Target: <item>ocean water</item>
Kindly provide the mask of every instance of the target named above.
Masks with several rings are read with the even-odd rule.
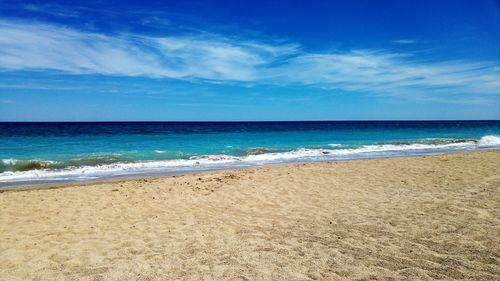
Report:
[[[0,123],[0,187],[6,187],[66,181],[79,181],[121,176],[174,174],[210,170],[249,167],[268,164],[391,157],[438,154],[458,151],[500,148],[500,121],[327,121],[323,122],[117,122],[53,123]]]

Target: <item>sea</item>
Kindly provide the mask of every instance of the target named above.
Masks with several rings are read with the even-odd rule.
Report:
[[[253,167],[273,164],[413,156],[500,148],[500,121],[322,121],[300,122],[46,122],[4,122],[0,123],[0,188],[94,180],[118,177],[134,177],[181,174],[204,171]]]

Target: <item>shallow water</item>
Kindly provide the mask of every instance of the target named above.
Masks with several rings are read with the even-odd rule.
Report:
[[[165,174],[256,166],[261,165],[294,162],[300,162],[422,155],[479,149],[500,148],[500,121],[331,121],[325,122],[110,122],[88,123],[0,123],[0,186],[9,186],[21,183],[33,184],[60,181],[72,181],[89,180],[109,177],[151,174]]]

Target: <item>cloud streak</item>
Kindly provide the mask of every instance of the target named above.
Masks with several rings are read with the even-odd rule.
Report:
[[[32,3],[28,4],[22,5],[22,9],[34,13],[49,15],[51,16],[65,18],[77,18],[79,17],[79,13],[73,8],[72,10],[53,4],[35,4]]]
[[[92,74],[161,77],[179,79],[201,79],[225,81],[253,81],[257,79],[257,72],[263,65],[280,60],[280,56],[292,54],[296,47],[292,45],[273,46],[249,41],[232,41],[215,35],[191,37],[149,37],[127,34],[112,37],[100,34],[82,32],[50,25],[5,23],[0,23],[0,68],[10,70],[40,69],[61,71],[77,74]]]
[[[334,89],[352,91],[359,91],[397,96],[403,95],[416,97],[436,94],[443,97],[461,94],[492,95],[500,95],[500,72],[494,70],[495,65],[491,63],[473,63],[462,61],[452,61],[433,63],[424,63],[413,60],[412,56],[373,51],[352,51],[347,53],[327,54],[305,54],[294,58],[277,72],[278,76],[274,79],[291,83],[306,84],[328,89]]]
[[[413,44],[417,42],[415,40],[407,39],[398,39],[400,40],[395,40],[392,42],[399,44]]]
[[[420,61],[410,54],[400,54],[389,51],[367,50],[336,51],[317,53],[306,52],[298,43],[271,43],[231,38],[212,34],[156,37],[131,34],[108,35],[84,32],[47,24],[36,24],[0,21],[0,67],[3,71],[48,70],[79,74],[95,74],[125,76],[141,76],[221,83],[264,84],[281,86],[304,85],[324,89],[348,91],[426,99],[446,99],[459,95],[477,98],[486,98],[500,95],[500,70],[498,62],[444,61],[438,62]]]

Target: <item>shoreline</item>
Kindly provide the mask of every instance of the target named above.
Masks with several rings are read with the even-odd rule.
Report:
[[[371,279],[450,280],[496,280],[499,275],[500,227],[500,149],[429,156],[295,164],[152,178],[90,183],[55,188],[16,190],[0,193],[0,280],[187,280],[363,280]]]
[[[125,175],[109,176],[95,179],[85,180],[73,180],[51,181],[44,183],[39,183],[35,182],[16,185],[17,184],[11,185],[0,183],[0,192],[29,190],[36,189],[46,189],[61,188],[85,185],[90,185],[104,183],[111,183],[122,182],[131,180],[150,179],[154,179],[168,177],[175,177],[187,175],[199,175],[228,171],[234,171],[272,167],[300,165],[303,164],[328,163],[351,161],[361,161],[377,159],[388,159],[428,157],[453,154],[471,153],[489,151],[500,151],[500,148],[482,148],[484,149],[467,150],[440,152],[435,152],[419,155],[406,155],[384,156],[364,158],[352,159],[324,160],[312,161],[283,162],[281,163],[268,163],[260,165],[239,167],[223,168],[207,169],[207,170],[170,172],[162,173],[163,172]]]

